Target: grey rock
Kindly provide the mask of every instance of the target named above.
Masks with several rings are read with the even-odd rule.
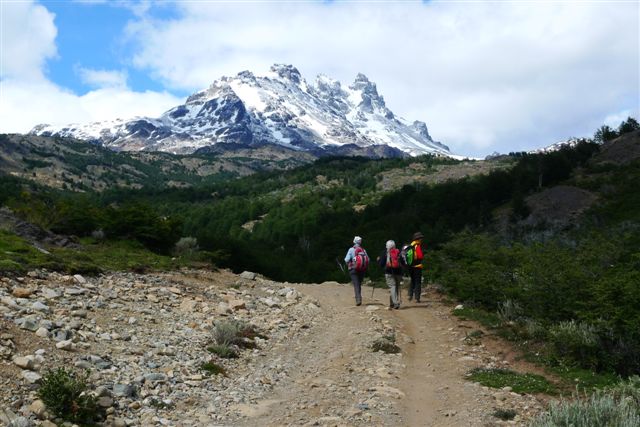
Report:
[[[39,291],[45,299],[54,299],[59,298],[62,294],[60,291],[51,289],[49,288],[43,288]]]
[[[98,398],[97,402],[99,406],[103,408],[107,408],[113,406],[114,402],[113,398],[112,398],[108,396],[103,396],[99,398]]]
[[[23,371],[22,370],[21,375],[25,380],[31,384],[34,384],[39,382],[42,378],[42,376],[35,372],[31,371]]]
[[[87,317],[87,310],[81,309],[79,310],[75,310],[71,312],[72,317],[85,318]]]
[[[73,277],[76,282],[76,283],[81,284],[86,284],[87,282],[85,278],[82,275],[78,274],[77,274],[73,276]]]
[[[9,423],[8,427],[30,427],[34,426],[33,422],[27,418],[25,417],[18,417]]]
[[[273,298],[269,297],[261,299],[261,300],[264,304],[271,308],[275,307],[279,307],[280,303],[279,301]]]
[[[4,296],[0,298],[0,303],[15,310],[19,309],[20,307],[17,303],[15,299],[14,299],[10,297]]]
[[[34,361],[32,357],[14,357],[13,361],[15,365],[16,365],[22,369],[33,370],[34,366]]]
[[[65,288],[64,293],[69,296],[75,296],[82,295],[88,292],[88,290],[84,288],[77,288],[74,287],[70,288]]]
[[[168,379],[167,375],[160,373],[151,373],[144,375],[144,377],[145,381],[150,382],[164,382]]]
[[[73,343],[71,339],[62,341],[56,343],[56,348],[67,351],[71,351],[73,348]]]
[[[16,321],[20,326],[23,329],[33,332],[37,331],[39,327],[38,323],[34,320],[25,318],[23,319],[18,319],[18,321]]]
[[[82,322],[74,319],[69,322],[67,326],[69,329],[76,330],[81,329],[83,325]]]
[[[131,384],[115,384],[113,387],[113,395],[115,396],[126,397],[130,397],[135,396],[136,392],[136,387]]]
[[[41,312],[46,313],[50,312],[50,308],[46,305],[39,301],[35,301],[31,306],[32,309]]]
[[[46,414],[46,406],[43,401],[38,399],[32,402],[28,409],[32,413],[39,419],[44,419]]]
[[[53,339],[58,342],[69,340],[72,336],[71,331],[64,329],[61,329],[54,331]]]
[[[83,361],[76,361],[74,364],[75,367],[82,369],[89,370],[93,367],[91,363],[81,360]]]
[[[247,271],[243,271],[240,275],[241,278],[248,280],[255,280],[256,278],[256,273],[251,272]]]
[[[47,330],[51,330],[55,327],[53,327],[53,322],[47,319],[44,319],[39,322],[39,326],[42,328],[46,328]]]
[[[103,370],[111,368],[112,364],[110,362],[106,361],[95,362],[95,367],[100,370]]]

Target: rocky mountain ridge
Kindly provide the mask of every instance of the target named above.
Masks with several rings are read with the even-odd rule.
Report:
[[[223,77],[215,81],[211,86],[188,97],[184,104],[175,107],[156,118],[145,117],[132,119],[60,126],[38,125],[29,133],[34,135],[71,137],[103,145],[114,150],[141,151],[162,151],[180,154],[186,154],[239,144],[252,147],[275,145],[320,156],[329,155],[366,155],[370,157],[392,157],[432,153],[451,157],[448,147],[432,139],[425,123],[419,121],[409,122],[395,115],[386,105],[375,84],[361,73],[350,86],[344,86],[338,81],[320,74],[313,83],[308,83],[294,66],[275,64],[264,77],[245,70],[232,77]]]

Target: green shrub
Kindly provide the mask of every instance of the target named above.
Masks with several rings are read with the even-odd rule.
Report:
[[[535,320],[531,319],[524,319],[522,322],[522,329],[523,337],[529,339],[539,340],[543,340],[547,338],[548,334],[547,328],[546,328],[539,322]]]
[[[178,256],[182,256],[189,257],[194,255],[199,249],[197,239],[193,237],[181,237],[175,245],[174,253]]]
[[[200,366],[205,372],[211,375],[226,375],[226,371],[222,366],[218,364],[213,361],[209,361],[209,362],[204,363]]]
[[[523,311],[522,306],[516,301],[508,299],[506,301],[499,303],[497,313],[499,318],[504,322],[510,322],[515,321],[521,318]]]
[[[219,345],[230,346],[238,343],[240,340],[238,335],[239,331],[238,323],[231,321],[224,321],[218,323],[214,326],[213,333],[213,338],[215,342]]]
[[[468,378],[472,381],[477,382],[485,386],[495,388],[511,387],[514,392],[519,393],[541,393],[554,394],[556,391],[555,387],[545,378],[539,375],[531,374],[522,374],[511,370],[494,368],[493,369],[483,368],[475,368],[468,374]]]
[[[471,346],[480,345],[481,343],[481,339],[484,335],[484,332],[481,330],[475,330],[471,332],[466,334],[464,339],[464,343]]]
[[[537,418],[531,423],[531,427],[562,427],[569,426],[592,427],[634,427],[640,425],[640,380],[636,377],[630,381],[622,383],[616,387],[596,392],[589,397],[578,397],[574,400],[564,400],[552,404],[547,412]]]
[[[572,320],[567,322],[562,322],[553,326],[550,330],[550,339],[558,355],[574,361],[580,365],[589,368],[595,368],[598,362],[599,344],[599,339],[597,331],[595,327],[585,323]]]
[[[500,419],[504,421],[508,421],[514,419],[517,414],[516,410],[510,409],[496,409],[494,413],[493,412],[493,416]]]
[[[256,346],[254,339],[257,337],[264,339],[268,338],[261,334],[255,326],[239,320],[234,320],[216,323],[213,332],[213,338],[216,344],[227,347],[234,346],[242,348],[255,348]]]
[[[83,423],[90,424],[100,416],[95,398],[88,393],[88,386],[87,382],[88,374],[80,375],[72,371],[68,371],[62,367],[56,370],[50,370],[44,375],[40,386],[37,393],[40,398],[51,411],[57,416],[65,420],[77,423]]]
[[[222,358],[228,359],[237,358],[238,356],[237,352],[231,347],[227,345],[223,344],[217,344],[207,347],[208,351],[217,355]]]
[[[4,260],[0,260],[0,272],[15,273],[23,273],[25,270],[23,266],[16,262],[12,260],[6,259],[2,259]]]

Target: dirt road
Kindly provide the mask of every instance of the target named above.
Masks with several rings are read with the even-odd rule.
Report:
[[[504,363],[499,356],[490,354],[483,345],[465,346],[464,338],[475,326],[457,319],[434,292],[425,293],[420,304],[405,301],[400,310],[388,310],[388,291],[377,288],[372,299],[370,289],[364,290],[364,304],[357,308],[354,304],[351,286],[332,283],[319,285],[296,285],[298,290],[317,299],[322,307],[324,318],[302,340],[288,343],[276,351],[283,359],[283,365],[296,367],[289,373],[288,381],[278,385],[269,397],[255,405],[246,405],[239,408],[247,417],[245,425],[333,425],[443,426],[479,426],[500,425],[504,423],[493,416],[496,408],[514,408],[520,415],[509,424],[524,425],[525,418],[536,410],[537,401],[531,396],[521,396],[510,392],[491,390],[465,380],[465,375],[472,367]],[[402,350],[400,354],[387,354],[372,351],[370,347],[375,338],[395,333],[397,343]]]

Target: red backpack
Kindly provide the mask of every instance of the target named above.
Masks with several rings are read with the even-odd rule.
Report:
[[[365,272],[368,268],[369,262],[369,258],[365,250],[361,246],[356,246],[354,249],[355,254],[354,257],[353,265],[356,272]]]
[[[400,267],[400,252],[397,248],[393,248],[389,250],[389,251],[386,264],[386,267],[396,269]]]

